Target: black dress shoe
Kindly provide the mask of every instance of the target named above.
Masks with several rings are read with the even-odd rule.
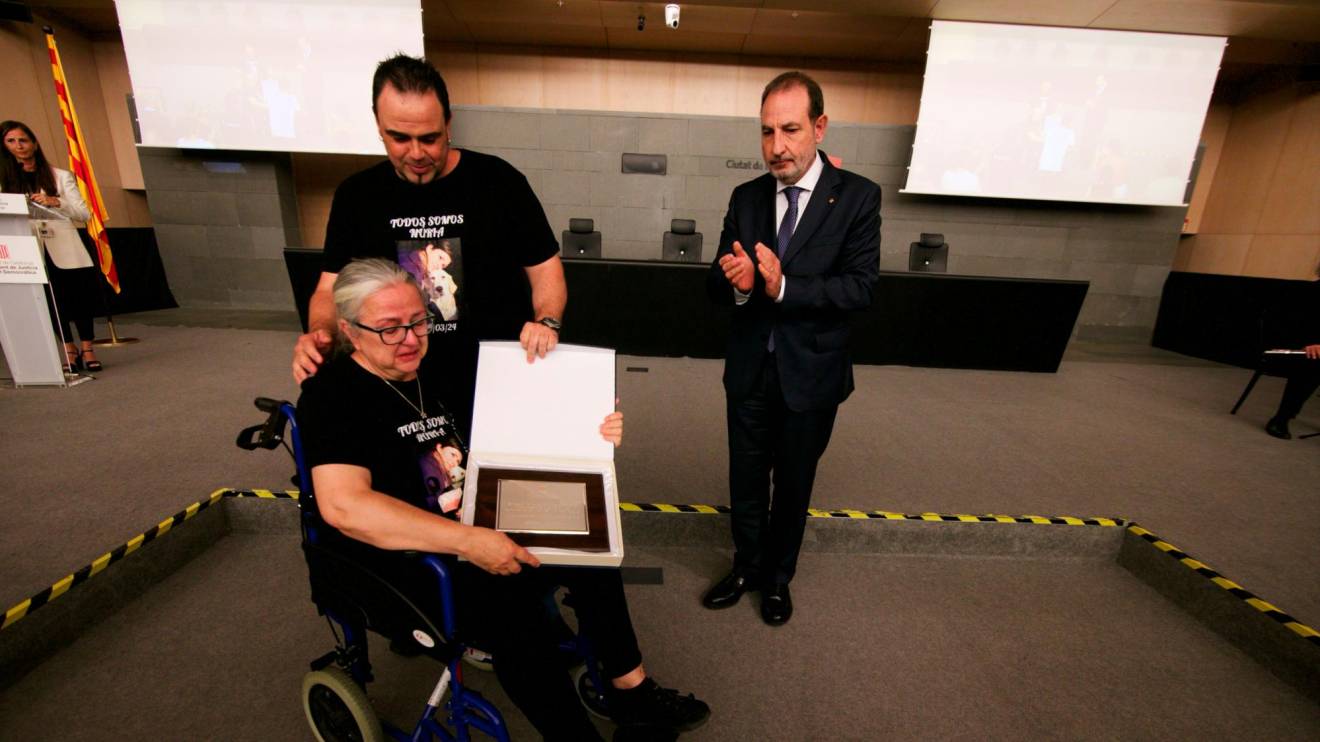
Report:
[[[1265,429],[1268,434],[1279,439],[1290,440],[1292,437],[1289,428],[1287,419],[1275,417],[1269,420],[1265,426]]]
[[[761,607],[761,614],[765,623],[772,626],[784,625],[792,616],[793,608],[788,584],[780,584],[767,588],[763,593]]]
[[[749,589],[749,582],[748,577],[734,570],[713,586],[703,597],[702,602],[703,606],[709,609],[721,609],[730,607],[736,604],[744,593]]]

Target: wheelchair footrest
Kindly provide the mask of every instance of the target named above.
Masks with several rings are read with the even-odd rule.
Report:
[[[341,652],[337,649],[329,652],[314,660],[310,664],[311,671],[319,671],[324,669],[334,663]]]

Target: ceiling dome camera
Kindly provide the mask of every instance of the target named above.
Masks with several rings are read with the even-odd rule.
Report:
[[[672,29],[678,29],[680,21],[680,6],[676,3],[668,3],[665,8],[665,25]]]

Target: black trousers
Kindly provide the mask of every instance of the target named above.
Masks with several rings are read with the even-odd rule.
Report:
[[[79,339],[87,343],[95,339],[93,317],[100,300],[98,281],[101,276],[94,267],[69,269],[57,268],[46,254],[45,262],[52,292],[55,300],[53,305],[48,294],[47,301],[53,328],[57,338],[73,344],[75,340],[70,324],[77,328]],[[61,339],[61,325],[64,333]]]
[[[547,566],[527,568],[515,576],[493,576],[465,562],[455,572],[459,629],[464,639],[478,642],[494,655],[495,671],[505,692],[547,740],[595,740],[600,739],[580,702],[557,647],[561,628],[547,609],[546,598],[561,586],[568,589],[581,632],[591,640],[596,657],[602,664],[606,678],[620,677],[638,666],[642,660],[628,610],[620,574],[616,569]]]
[[[1275,417],[1285,420],[1290,420],[1299,414],[1303,406],[1320,388],[1320,360],[1306,360],[1302,370],[1289,376]]]
[[[787,584],[794,575],[803,536],[818,461],[829,443],[838,405],[821,410],[793,411],[785,403],[774,354],[768,353],[754,390],[743,399],[728,399],[728,429],[730,460],[731,522],[735,549],[734,568],[752,580],[768,584]]]

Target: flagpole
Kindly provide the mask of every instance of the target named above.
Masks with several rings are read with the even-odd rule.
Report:
[[[94,339],[92,345],[102,347],[116,347],[140,342],[139,338],[133,337],[122,338],[118,336],[109,300],[106,295],[106,284],[98,281],[98,292],[101,298],[102,307],[105,311],[106,320],[108,327],[109,337]]]
[[[99,338],[94,341],[94,345],[112,347],[136,343],[140,342],[139,338],[131,337],[120,337],[117,333],[113,317],[107,315],[107,323],[110,334],[110,338]]]
[[[44,26],[43,30],[45,34],[63,126],[69,148],[70,169],[76,178],[79,190],[89,206],[90,216],[87,223],[88,233],[94,245],[96,262],[107,284],[118,294],[121,290],[118,274],[111,252],[106,224],[109,218],[94,173],[59,55],[52,27]],[[94,345],[115,346],[138,342],[137,338],[119,338],[104,293],[104,285],[100,289],[110,331],[109,340],[93,340]]]

